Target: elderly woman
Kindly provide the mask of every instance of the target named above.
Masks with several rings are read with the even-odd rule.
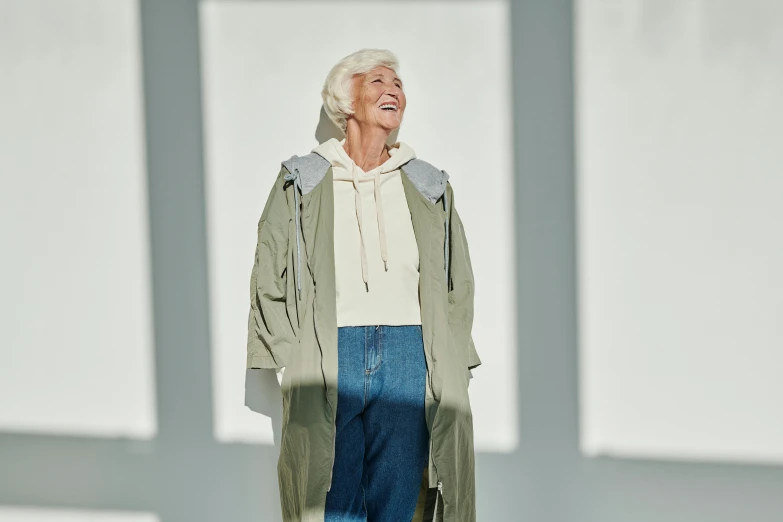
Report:
[[[247,368],[275,368],[282,376],[283,422],[278,471],[281,504],[284,521],[380,521],[440,520],[470,522],[476,518],[472,416],[467,389],[471,370],[481,364],[472,339],[474,280],[466,238],[447,173],[416,157],[412,148],[403,142],[387,145],[390,134],[400,127],[407,102],[396,56],[387,50],[363,49],[342,59],[329,72],[322,91],[325,112],[346,136],[341,141],[333,138],[312,149],[311,154],[283,161],[259,220],[257,248],[251,278]]]

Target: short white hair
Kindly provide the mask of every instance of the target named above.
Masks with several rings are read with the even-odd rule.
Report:
[[[358,74],[364,74],[382,65],[389,68],[399,75],[399,62],[397,56],[389,50],[364,48],[345,57],[332,67],[326,79],[321,93],[325,112],[338,128],[345,132],[348,118],[354,112],[352,108],[353,97],[352,88],[352,77]]]

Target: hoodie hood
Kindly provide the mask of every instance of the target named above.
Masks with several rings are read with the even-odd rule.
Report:
[[[383,209],[381,189],[381,175],[393,172],[412,159],[416,157],[412,148],[403,142],[399,142],[387,147],[390,157],[387,161],[371,170],[366,172],[361,169],[346,152],[344,148],[346,138],[339,140],[332,138],[311,150],[330,162],[333,167],[340,167],[333,170],[333,181],[351,182],[354,187],[356,214],[361,240],[361,259],[362,275],[365,286],[368,291],[368,271],[365,244],[361,195],[359,188],[359,183],[372,183],[373,187],[375,200],[381,252],[381,256],[384,263],[384,269],[388,271],[388,255],[386,244],[385,223]]]

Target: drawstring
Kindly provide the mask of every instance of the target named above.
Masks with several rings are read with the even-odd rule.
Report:
[[[369,291],[368,286],[368,266],[364,236],[362,203],[357,170],[358,166],[354,163],[351,167],[354,189],[355,187],[355,203],[357,220],[359,227],[361,244],[360,245],[362,276],[367,291]],[[374,176],[374,195],[376,203],[376,212],[378,224],[381,253],[385,271],[388,271],[388,255],[385,228],[385,219],[381,194],[380,169],[376,169]]]
[[[361,198],[361,194],[359,188],[359,183],[357,171],[357,167],[354,163],[351,167],[354,188],[355,202],[355,209],[360,235],[360,243],[361,267],[363,280],[365,283],[366,290],[369,291],[367,286],[368,280],[368,273],[366,251],[364,242],[363,221],[363,215]]]
[[[388,258],[386,242],[385,225],[380,185],[380,170],[375,170],[374,189],[377,211],[377,216],[379,231],[379,235],[381,251],[381,256],[384,263],[385,271],[388,271],[388,266],[387,262]]]
[[[299,192],[297,190],[297,186],[301,191],[301,179],[299,175],[298,169],[294,168],[294,172],[285,174],[284,179],[287,181],[294,181],[294,186],[295,204],[296,220],[297,266],[297,272],[296,277],[299,301],[301,299],[301,266],[300,243],[300,231],[301,225]]]

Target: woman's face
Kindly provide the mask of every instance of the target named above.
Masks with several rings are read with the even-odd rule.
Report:
[[[360,123],[382,127],[390,132],[396,129],[400,126],[406,105],[406,99],[402,86],[402,82],[391,68],[379,66],[365,74],[356,76],[352,79],[353,85],[354,100],[353,104],[354,112],[352,116]]]

